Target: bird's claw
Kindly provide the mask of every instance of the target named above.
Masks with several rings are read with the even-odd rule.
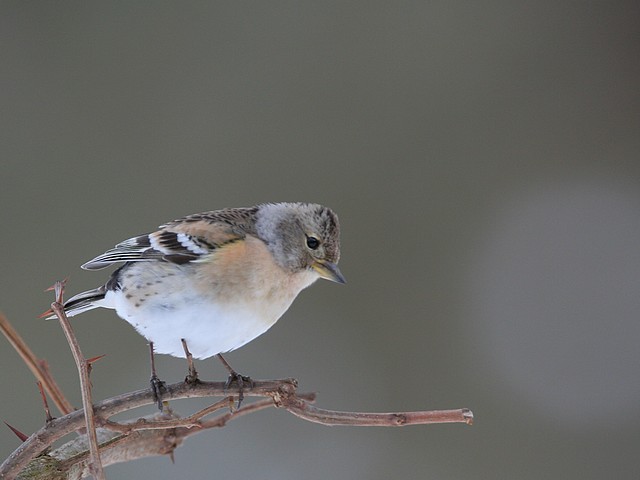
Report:
[[[161,413],[163,410],[163,403],[162,396],[166,391],[166,383],[160,380],[157,375],[153,374],[150,379],[150,384],[154,399],[156,401],[158,408]]]
[[[241,404],[244,399],[244,392],[245,384],[247,384],[249,388],[253,388],[254,384],[253,380],[250,377],[241,375],[236,372],[234,372],[229,375],[225,384],[225,391],[229,389],[233,383],[236,383],[238,388],[238,400],[236,410],[240,408]]]

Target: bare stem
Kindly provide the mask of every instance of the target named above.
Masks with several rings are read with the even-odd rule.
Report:
[[[450,423],[465,423],[469,425],[473,424],[473,413],[468,409],[440,410],[412,412],[378,413],[346,412],[329,410],[318,408],[305,402],[300,402],[297,398],[292,398],[286,402],[286,409],[293,414],[308,421],[328,425],[371,426],[399,426]]]
[[[72,352],[78,371],[80,382],[85,421],[89,443],[89,448],[91,461],[90,470],[97,480],[104,480],[106,479],[100,457],[99,446],[96,430],[95,415],[92,399],[91,385],[89,376],[90,364],[83,355],[77,340],[64,310],[62,298],[63,294],[63,282],[56,282],[55,286],[56,296],[56,300],[51,304],[51,308],[58,317],[62,328]]]
[[[118,431],[127,434],[133,431],[156,429],[162,429],[182,427],[185,428],[202,428],[201,418],[225,407],[228,406],[231,397],[227,397],[187,417],[165,420],[159,420],[149,421],[143,418],[131,423],[124,424],[108,420],[101,421],[101,425],[110,430]]]
[[[45,411],[45,418],[46,422],[50,422],[53,418],[51,414],[46,395],[45,394],[42,383],[38,380],[37,385],[43,402],[43,406]]]

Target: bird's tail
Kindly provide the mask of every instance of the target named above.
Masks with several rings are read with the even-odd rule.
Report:
[[[101,307],[107,291],[105,284],[103,286],[77,294],[69,299],[64,304],[64,310],[68,317],[74,316],[95,308]],[[41,315],[43,316],[48,315],[45,319],[56,319],[56,315],[52,315],[50,310]]]

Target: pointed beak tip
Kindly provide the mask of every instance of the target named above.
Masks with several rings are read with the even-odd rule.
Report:
[[[329,262],[317,262],[312,266],[319,274],[323,278],[330,281],[341,284],[346,284],[346,280],[336,264]]]
[[[342,284],[346,284],[347,282],[345,278],[342,274],[342,273],[338,271],[338,275],[332,279],[335,283]]]

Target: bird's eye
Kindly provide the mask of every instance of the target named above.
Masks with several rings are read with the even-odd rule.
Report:
[[[306,243],[308,247],[312,250],[316,250],[320,245],[320,241],[315,237],[311,236],[307,236]]]

